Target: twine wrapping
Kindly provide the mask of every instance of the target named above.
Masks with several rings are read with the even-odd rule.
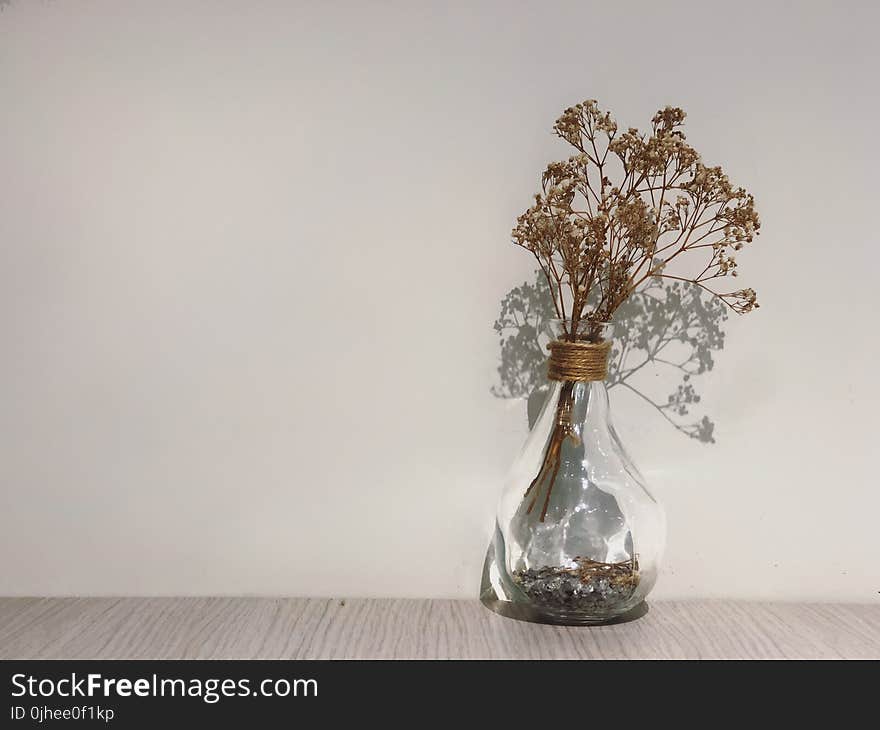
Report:
[[[607,371],[608,355],[612,344],[610,340],[605,340],[597,343],[587,342],[570,342],[559,340],[554,340],[548,344],[547,349],[551,352],[548,364],[548,378],[555,381],[599,381],[606,379]]]

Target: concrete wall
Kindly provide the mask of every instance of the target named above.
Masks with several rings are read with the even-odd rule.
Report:
[[[532,262],[508,241],[514,219],[528,204],[545,162],[569,154],[548,132],[560,110],[594,96],[625,125],[646,127],[654,110],[671,102],[688,110],[688,141],[755,194],[764,225],[757,244],[740,257],[740,284],[758,289],[761,310],[720,324],[726,340],[697,386],[702,397],[694,415],[714,422],[714,445],[682,435],[656,410],[674,384],[661,369],[643,371],[637,392],[611,391],[619,431],[668,511],[670,538],[657,596],[877,601],[880,589],[876,449],[878,395],[876,149],[877,7],[864,2],[472,3],[11,0],[0,11],[0,336],[0,594],[251,594],[474,597],[502,477],[526,434],[525,402],[497,396],[499,348],[492,326],[504,295],[533,276]]]

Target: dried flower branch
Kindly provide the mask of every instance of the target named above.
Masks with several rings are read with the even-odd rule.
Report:
[[[567,109],[554,125],[554,133],[574,147],[577,154],[546,166],[534,204],[518,218],[512,233],[514,243],[533,253],[552,292],[557,316],[566,322],[565,338],[574,340],[583,335],[585,321],[609,321],[624,301],[653,278],[691,282],[713,295],[738,314],[758,307],[754,289],[719,292],[714,280],[737,275],[735,253],[751,242],[761,226],[752,196],[743,187],[734,188],[720,167],[706,167],[681,130],[686,112],[669,106],[654,115],[650,135],[631,128],[622,133],[609,112],[601,111],[593,99]]]
[[[734,312],[745,313],[758,306],[754,290],[717,291],[714,280],[737,275],[735,254],[754,239],[761,225],[751,195],[742,187],[734,188],[720,167],[707,167],[680,131],[686,115],[680,108],[667,107],[653,116],[650,135],[631,127],[622,133],[609,112],[600,110],[595,100],[589,100],[565,110],[554,126],[554,133],[577,150],[566,160],[549,164],[541,177],[541,190],[528,210],[519,217],[512,233],[514,243],[533,253],[552,294],[556,315],[562,321],[563,340],[601,341],[601,322],[608,322],[622,304],[652,281],[665,280],[689,283],[714,296]],[[554,484],[560,469],[564,442],[581,443],[570,424],[576,381],[564,380],[559,390],[555,422],[538,473],[524,494],[529,515],[540,502],[540,522],[545,520]],[[686,384],[668,403],[683,415],[696,396]]]

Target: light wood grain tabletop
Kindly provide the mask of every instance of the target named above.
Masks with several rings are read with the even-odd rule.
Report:
[[[586,628],[543,626],[496,616],[477,601],[386,599],[218,598],[0,598],[0,659],[47,658],[88,659],[347,658],[584,659],[615,658],[880,658],[880,605],[787,604],[704,601],[655,603],[641,619],[623,624]]]

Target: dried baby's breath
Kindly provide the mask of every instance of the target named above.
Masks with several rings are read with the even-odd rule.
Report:
[[[734,187],[720,167],[707,167],[682,133],[685,111],[668,106],[653,117],[650,135],[631,128],[621,132],[610,113],[600,109],[593,99],[566,109],[554,125],[554,133],[574,147],[576,154],[547,166],[533,204],[518,219],[512,234],[513,242],[534,254],[552,291],[558,318],[568,321],[565,335],[574,341],[583,330],[585,321],[609,321],[618,307],[644,283],[656,277],[693,283],[715,296],[735,312],[744,313],[758,307],[754,290],[717,291],[716,279],[737,275],[735,253],[751,242],[761,226],[752,195],[741,187]]]

